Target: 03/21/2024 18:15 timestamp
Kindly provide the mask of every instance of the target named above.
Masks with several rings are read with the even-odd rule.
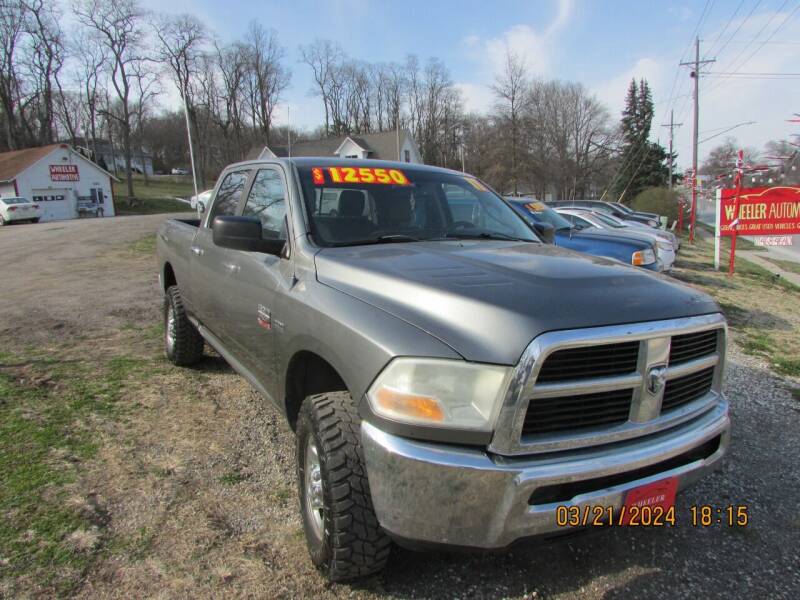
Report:
[[[560,527],[614,526],[673,527],[678,523],[675,507],[649,506],[623,506],[618,509],[612,507],[596,505],[573,506],[561,505],[556,509],[556,524]],[[725,526],[735,528],[746,527],[751,519],[746,505],[715,506],[711,505],[693,505],[689,507],[686,522],[695,527]]]

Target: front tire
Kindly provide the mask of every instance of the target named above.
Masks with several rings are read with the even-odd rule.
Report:
[[[297,458],[299,495],[305,535],[312,562],[330,581],[341,581],[358,578],[379,572],[385,567],[391,548],[391,541],[381,528],[373,509],[360,439],[360,421],[353,401],[347,392],[333,392],[306,397],[300,411],[297,427]]]
[[[170,286],[166,292],[164,306],[165,352],[167,359],[177,366],[189,366],[198,362],[203,357],[204,340],[195,327],[189,320],[184,307],[178,286]]]

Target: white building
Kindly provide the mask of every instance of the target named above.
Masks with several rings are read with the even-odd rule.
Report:
[[[38,203],[42,212],[41,221],[68,219],[86,216],[115,216],[112,180],[118,181],[115,177],[64,143],[0,153],[0,197],[22,197]]]
[[[398,131],[392,130],[383,132],[334,137],[318,140],[293,143],[291,147],[274,145],[253,148],[248,154],[247,159],[275,157],[317,157],[336,156],[340,158],[375,159],[421,164],[422,160],[421,154],[412,136],[405,130]]]

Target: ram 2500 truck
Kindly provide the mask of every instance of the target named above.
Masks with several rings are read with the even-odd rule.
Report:
[[[393,542],[414,547],[433,545],[496,549],[527,537],[556,535],[570,530],[563,511],[607,509],[605,520],[647,509],[669,511],[676,493],[719,465],[729,443],[728,405],[721,392],[727,328],[718,306],[707,295],[662,276],[608,259],[579,254],[543,243],[505,201],[480,180],[460,172],[402,163],[311,158],[248,161],[227,167],[216,184],[208,210],[200,220],[167,220],[158,232],[157,245],[164,302],[166,356],[178,366],[200,361],[206,342],[284,414],[296,435],[297,479],[304,530],[313,562],[333,581],[370,574],[385,566]]]

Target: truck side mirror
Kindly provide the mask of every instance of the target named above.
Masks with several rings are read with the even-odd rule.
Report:
[[[533,226],[535,231],[542,239],[545,243],[554,244],[555,242],[555,228],[551,224],[547,223],[534,223]]]
[[[214,244],[220,247],[244,251],[265,253],[280,256],[287,240],[281,239],[263,239],[262,234],[262,225],[259,217],[247,216],[217,216],[212,223],[213,240]]]

